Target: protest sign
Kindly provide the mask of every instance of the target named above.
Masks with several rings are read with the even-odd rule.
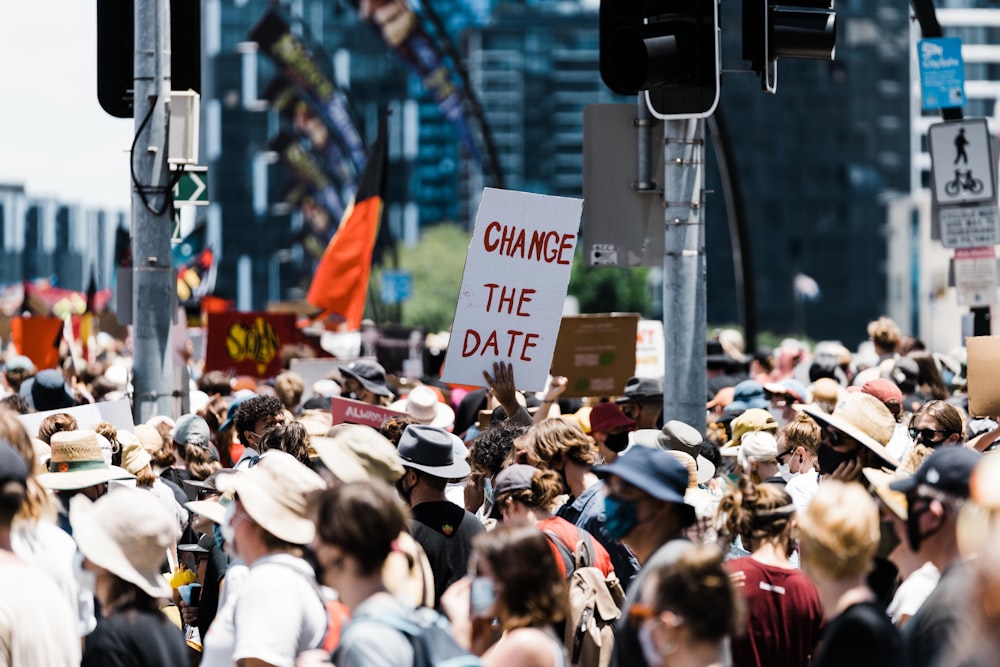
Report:
[[[402,413],[379,406],[341,397],[331,397],[332,424],[335,425],[343,423],[367,425],[379,429],[386,418],[396,416],[406,416],[406,413]]]
[[[492,374],[494,362],[510,362],[513,366],[515,381],[519,389],[538,391],[544,388],[554,350],[570,275],[582,210],[583,200],[486,188],[480,204],[467,258],[442,377],[447,383],[484,386],[483,370]]]
[[[635,314],[611,314],[563,317],[552,362],[552,375],[567,377],[568,381],[563,397],[580,397],[613,396],[621,394],[629,377],[633,376],[636,366],[636,345],[639,316]]]
[[[232,372],[236,375],[246,375],[265,378],[276,376],[282,369],[282,361],[279,354],[281,347],[295,340],[295,315],[287,313],[239,312],[212,313],[208,317],[205,363],[205,371],[218,370]]]

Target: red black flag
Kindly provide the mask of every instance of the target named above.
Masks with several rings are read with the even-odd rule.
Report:
[[[387,158],[386,122],[384,117],[380,123],[378,135],[371,149],[355,195],[344,214],[340,226],[331,239],[318,264],[307,295],[307,302],[326,313],[342,316],[349,330],[359,330],[364,311],[373,253],[383,213]]]

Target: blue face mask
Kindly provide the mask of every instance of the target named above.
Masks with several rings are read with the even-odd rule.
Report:
[[[605,512],[605,518],[604,529],[606,534],[613,539],[620,540],[638,525],[637,505],[636,501],[628,501],[606,496],[604,500]]]
[[[486,502],[491,506],[493,505],[494,501],[494,492],[490,478],[486,477],[484,480],[484,494]]]

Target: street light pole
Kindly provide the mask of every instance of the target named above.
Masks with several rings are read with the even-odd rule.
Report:
[[[133,315],[133,417],[138,424],[158,414],[174,416],[172,324],[175,316],[174,297],[176,285],[173,279],[170,241],[173,209],[170,188],[170,174],[167,161],[169,109],[171,85],[170,56],[170,0],[134,0],[134,100],[135,136],[130,157],[132,173],[132,241],[133,275],[132,309]]]
[[[706,276],[703,204],[704,144],[704,123],[702,119],[665,120],[664,151],[664,212],[663,323],[665,340],[664,421],[675,419],[688,424],[704,433],[706,428],[706,401],[707,387],[706,364]]]

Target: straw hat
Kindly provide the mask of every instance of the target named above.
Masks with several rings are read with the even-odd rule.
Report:
[[[74,537],[80,550],[87,559],[122,579],[135,585],[154,598],[170,597],[171,589],[160,571],[166,551],[179,536],[175,520],[155,495],[145,490],[121,487],[93,502],[80,493],[70,500],[70,519]]]
[[[856,392],[850,394],[829,414],[815,404],[794,407],[806,413],[821,425],[826,425],[844,433],[874,452],[892,469],[899,467],[900,463],[885,447],[894,433],[896,421],[887,407],[878,399],[866,393]]]
[[[125,469],[107,464],[100,446],[97,433],[89,430],[55,432],[50,439],[51,454],[48,466],[48,472],[41,474],[37,477],[39,483],[46,488],[56,490],[77,490],[120,479],[131,479],[135,477]]]
[[[341,480],[347,482],[377,478],[393,484],[401,478],[405,472],[397,451],[390,441],[373,428],[364,425],[345,424],[337,426],[335,434],[329,437],[311,437],[311,443],[324,465],[328,468]]]
[[[415,418],[418,423],[443,428],[448,428],[454,424],[455,416],[454,410],[440,400],[434,390],[424,385],[417,385],[403,399],[396,401],[389,405],[389,409],[400,412],[404,412]]]
[[[326,487],[321,477],[292,456],[279,450],[270,450],[263,455],[257,465],[241,474],[221,476],[216,483],[220,491],[234,491],[250,517],[267,532],[286,542],[301,545],[309,544],[314,538],[315,526],[309,515],[312,495]]]
[[[879,498],[894,515],[901,520],[906,521],[908,513],[908,505],[906,497],[902,492],[892,490],[888,485],[910,474],[899,470],[892,472],[876,468],[865,467],[862,472],[870,488],[875,491]]]

